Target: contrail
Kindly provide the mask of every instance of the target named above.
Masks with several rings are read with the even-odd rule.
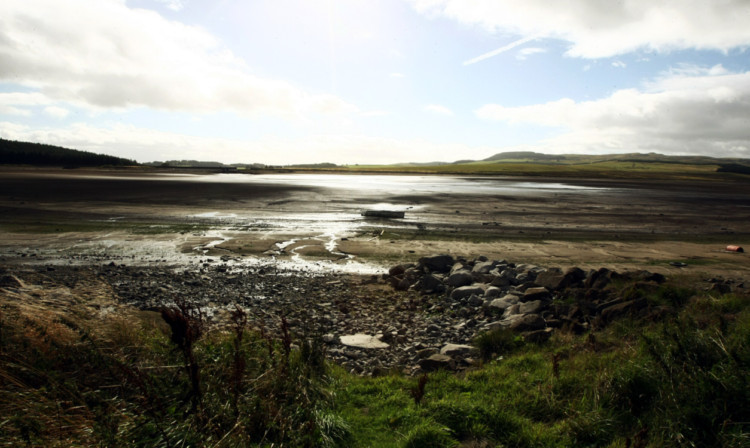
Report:
[[[516,47],[539,38],[540,37],[537,35],[522,38],[497,49],[481,55],[472,59],[463,62],[464,66],[473,64],[500,54],[512,49]]]

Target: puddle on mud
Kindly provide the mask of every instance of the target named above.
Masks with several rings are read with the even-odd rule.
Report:
[[[208,260],[225,263],[230,266],[247,267],[273,265],[293,271],[308,272],[378,274],[386,269],[382,266],[362,262],[338,249],[338,242],[372,228],[385,229],[419,228],[427,223],[428,208],[410,201],[404,204],[397,196],[432,197],[438,194],[459,195],[465,193],[488,195],[497,194],[527,195],[580,189],[586,195],[600,189],[568,185],[514,181],[498,178],[462,178],[423,176],[293,175],[222,175],[177,177],[173,179],[215,182],[235,182],[317,187],[322,189],[321,197],[293,201],[273,200],[260,207],[242,209],[242,204],[224,211],[207,207],[179,217],[181,224],[194,223],[206,224],[214,229],[197,233],[179,234],[134,235],[123,232],[104,234],[87,239],[73,240],[73,236],[30,242],[0,247],[0,258],[23,258],[23,262],[43,264],[84,264],[94,262],[140,265],[157,264],[175,266],[197,265]],[[241,239],[244,234],[276,245],[267,255],[249,256],[241,255],[224,246],[233,239]],[[404,211],[406,215],[404,219],[366,218],[360,214],[366,210]],[[113,222],[123,221],[125,217],[116,214],[109,220]]]

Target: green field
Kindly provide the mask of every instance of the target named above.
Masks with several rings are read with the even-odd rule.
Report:
[[[624,179],[680,179],[684,180],[697,179],[724,179],[734,176],[727,173],[717,173],[718,165],[700,165],[661,163],[639,163],[616,161],[607,161],[603,162],[551,164],[520,162],[475,162],[460,164],[425,166],[349,166],[340,171],[358,171],[390,173],[462,174],[555,177],[570,177]]]

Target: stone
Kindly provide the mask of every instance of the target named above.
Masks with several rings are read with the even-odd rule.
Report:
[[[490,299],[499,298],[503,292],[501,288],[494,286],[490,286],[485,292],[484,296],[486,299]]]
[[[585,271],[577,267],[572,267],[567,269],[564,273],[565,283],[564,287],[570,287],[576,285],[580,285],[585,280],[587,276]]]
[[[443,284],[440,279],[433,275],[429,274],[423,277],[420,282],[421,284],[421,291],[426,294],[437,293],[443,292],[445,290],[445,286]]]
[[[470,272],[471,270],[471,266],[462,261],[457,261],[452,267],[449,274],[453,274],[459,271],[465,271]]]
[[[508,294],[503,297],[495,299],[490,302],[489,307],[492,310],[500,312],[504,312],[508,308],[518,303],[519,299],[517,296]]]
[[[535,282],[538,286],[546,288],[550,290],[556,290],[561,289],[565,278],[563,273],[559,269],[551,268],[538,274],[535,280]]]
[[[618,318],[635,313],[635,312],[639,311],[647,306],[647,299],[641,298],[620,303],[610,306],[602,310],[600,316],[603,322],[608,323]]]
[[[479,296],[475,295],[471,295],[468,300],[468,304],[473,307],[478,307],[483,305],[484,303],[484,299],[483,299]]]
[[[496,275],[490,283],[491,286],[497,287],[501,288],[509,286],[511,283],[510,279],[509,279],[505,277],[501,275]]]
[[[455,301],[470,297],[472,294],[477,295],[484,295],[485,289],[479,286],[465,286],[454,289],[451,294],[451,299]]]
[[[422,257],[419,261],[419,265],[426,267],[430,272],[448,273],[455,263],[454,258],[450,255],[445,254],[439,255],[426,257]]]
[[[479,262],[475,264],[472,270],[472,273],[477,274],[489,274],[490,272],[494,267],[495,266],[493,262],[489,261],[485,261],[483,262]]]
[[[449,356],[441,354],[434,354],[429,357],[424,359],[419,360],[418,365],[425,371],[429,372],[444,369],[452,370],[455,366],[453,359]]]
[[[601,268],[595,271],[593,270],[588,273],[586,278],[584,282],[584,287],[588,289],[594,289],[598,290],[602,289],[608,285],[611,281],[610,276],[610,270],[606,268]]]
[[[543,287],[534,287],[526,290],[522,299],[523,302],[533,301],[538,300],[550,301],[552,298],[551,294],[547,288]]]
[[[505,310],[502,317],[507,318],[511,316],[518,315],[520,315],[520,305],[518,304],[513,304],[505,309]]]
[[[449,276],[446,282],[447,285],[453,287],[458,287],[471,285],[473,282],[473,277],[471,273],[467,271],[457,271]]]
[[[335,342],[336,338],[334,334],[329,333],[322,336],[322,341],[327,344],[331,344]]]
[[[485,326],[489,331],[493,331],[501,329],[508,328],[514,323],[524,317],[524,315],[517,314],[507,317],[500,320],[489,323]]]
[[[521,303],[519,306],[519,314],[539,314],[545,306],[547,302],[540,300],[534,300],[527,302]]]
[[[440,349],[440,354],[445,355],[452,357],[458,357],[475,356],[479,353],[478,349],[474,347],[469,345],[448,343]]]
[[[512,322],[509,327],[512,330],[518,332],[525,332],[539,330],[546,328],[546,323],[542,317],[537,314],[525,314],[527,315],[522,315],[522,317]]]
[[[418,350],[415,355],[417,359],[424,359],[429,357],[440,352],[438,350],[437,348],[423,348],[425,349]]]
[[[392,267],[391,267],[387,273],[391,276],[402,276],[407,268],[406,265],[397,265]]]
[[[389,344],[383,342],[378,338],[374,336],[358,333],[359,334],[341,336],[340,339],[341,344],[348,346],[370,349],[380,349],[389,347]]]
[[[635,278],[638,280],[648,282],[654,282],[658,284],[664,283],[667,279],[661,274],[657,273],[653,273],[645,270],[642,270],[635,273]]]

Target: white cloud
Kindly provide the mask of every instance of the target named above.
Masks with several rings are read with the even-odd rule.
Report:
[[[391,112],[390,112],[386,110],[370,110],[372,111],[367,111],[360,113],[360,116],[365,117],[382,117],[391,115]]]
[[[33,87],[49,98],[81,106],[112,109],[142,106],[162,110],[201,112],[229,110],[252,116],[267,115],[297,117],[310,115],[353,112],[357,109],[334,95],[309,93],[286,82],[252,75],[246,64],[225,48],[219,40],[204,29],[168,20],[153,11],[128,8],[124,0],[72,0],[63,2],[56,0],[5,0],[0,8],[0,81]]]
[[[182,0],[156,0],[157,2],[162,4],[164,5],[169,9],[175,11],[179,11],[183,9],[184,8],[184,4]]]
[[[269,136],[256,140],[249,141],[214,138],[206,138],[146,129],[128,125],[114,125],[107,127],[97,127],[82,123],[78,123],[63,127],[33,128],[9,122],[0,122],[0,137],[13,140],[38,142],[132,159],[142,162],[181,159],[213,160],[228,163],[261,163],[273,165],[296,163],[316,163],[326,161],[341,164],[388,164],[409,161],[419,162],[442,161],[454,161],[459,153],[462,158],[482,159],[499,151],[497,147],[475,146],[453,143],[436,143],[421,139],[397,139],[351,134],[316,134],[297,138],[277,136]],[[211,148],[210,155],[206,154],[206,148]]]
[[[423,109],[424,111],[440,115],[447,116],[452,116],[455,114],[450,109],[444,106],[437,104],[428,104]]]
[[[619,68],[626,68],[627,66],[627,64],[625,62],[618,60],[611,62],[612,67]]]
[[[531,47],[527,48],[524,48],[518,51],[516,58],[519,60],[524,60],[533,55],[536,54],[546,53],[548,51],[544,48],[536,47]]]
[[[34,115],[30,109],[32,107],[52,105],[53,101],[48,98],[44,95],[39,93],[14,92],[8,93],[0,93],[0,114],[5,115],[28,116]]]
[[[488,52],[476,57],[466,61],[464,61],[463,65],[470,65],[501,54],[519,46],[534,40],[537,39],[537,36],[529,36],[517,40],[503,46],[495,50]]]
[[[546,103],[519,107],[506,107],[495,104],[485,105],[476,111],[477,116],[484,119],[516,123],[526,123],[561,128],[564,134],[543,143],[547,151],[562,152],[640,151],[668,153],[717,155],[750,157],[750,128],[747,117],[750,117],[750,73],[728,73],[721,65],[710,69],[691,67],[678,72],[671,72],[648,84],[642,89],[628,89],[616,91],[610,96],[599,100],[578,102],[566,98]]]
[[[55,118],[61,119],[65,118],[69,115],[70,111],[62,107],[54,106],[49,106],[44,109],[44,111],[46,114]]]
[[[662,52],[684,49],[707,49],[723,51],[750,46],[750,7],[746,0],[704,0],[700,1],[668,0],[655,2],[651,0],[625,0],[617,2],[578,0],[562,2],[550,2],[546,0],[526,0],[522,2],[509,0],[410,0],[416,10],[429,16],[444,16],[464,24],[479,26],[491,32],[517,35],[526,37],[537,36],[564,40],[572,43],[567,54],[574,57],[593,58],[611,57],[640,50]]]

